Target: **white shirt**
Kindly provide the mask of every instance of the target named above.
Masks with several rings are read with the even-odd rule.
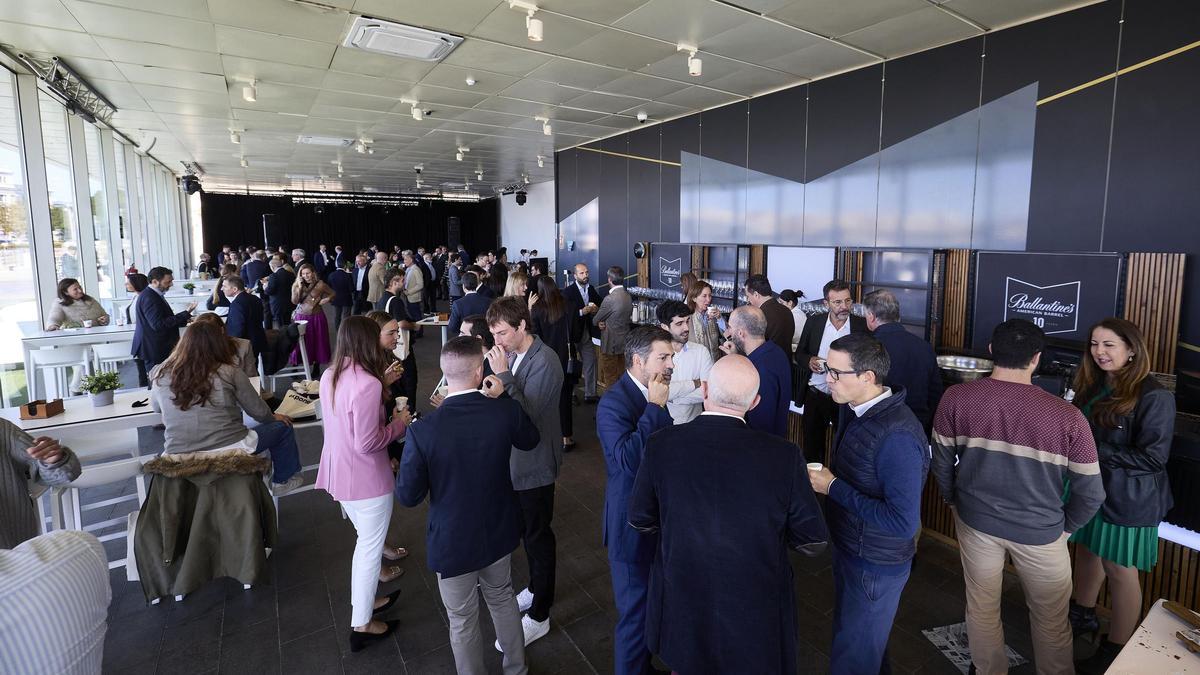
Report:
[[[683,424],[691,421],[703,412],[703,390],[693,384],[693,380],[708,380],[713,363],[710,351],[697,343],[688,342],[682,349],[674,354],[673,361],[674,365],[668,399],[667,408],[675,424]]]
[[[857,417],[862,417],[873,406],[891,396],[893,391],[888,387],[884,387],[882,393],[875,397],[857,406],[853,405],[851,407]]]
[[[583,306],[579,311],[580,316],[584,316],[584,309],[589,305],[589,295],[588,291],[589,285],[581,285],[577,282],[575,284],[578,288]]]
[[[700,414],[702,416],[719,416],[726,417],[740,421],[745,422],[744,418],[726,413],[719,412],[715,411],[705,411]]]
[[[807,315],[798,305],[791,309],[795,324],[794,333],[792,340],[792,351],[795,353],[801,338],[802,332],[807,320]]]
[[[455,392],[449,393],[444,397],[443,401],[456,396],[481,392],[481,389],[473,389],[471,390],[462,390]]]
[[[633,377],[631,373],[627,370],[626,374],[637,387],[646,399],[648,402],[648,388]]]
[[[525,354],[525,352],[521,352],[516,355],[511,370],[512,374],[515,376],[518,368],[522,362]]]
[[[827,318],[817,356],[822,359],[827,358],[831,343],[839,338],[850,334],[850,321],[848,317],[841,329],[836,329],[831,322],[830,314]],[[824,393],[828,394],[830,392],[826,375],[822,373],[813,373],[808,384]]]
[[[367,267],[356,267],[356,271],[355,275],[356,279],[356,291],[362,292],[363,288],[364,282],[366,278]]]

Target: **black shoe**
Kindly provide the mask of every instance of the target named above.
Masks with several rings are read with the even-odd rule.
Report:
[[[380,634],[351,630],[349,641],[351,652],[359,652],[370,644],[383,639],[391,634],[398,625],[399,621],[390,621],[386,623],[387,629]]]
[[[380,614],[385,612],[395,605],[401,592],[399,589],[386,596],[387,602],[383,605],[373,610],[373,614]]]
[[[1089,658],[1075,663],[1076,670],[1083,675],[1101,675],[1107,671],[1121,651],[1124,645],[1114,643],[1107,640],[1102,641],[1096,651]]]
[[[1069,621],[1072,628],[1073,636],[1077,637],[1086,634],[1096,634],[1099,629],[1099,622],[1094,607],[1085,607],[1078,604],[1072,598],[1069,608]]]
[[[569,452],[573,450],[577,447],[577,442],[572,442],[570,443],[563,443],[563,449],[564,453]]]

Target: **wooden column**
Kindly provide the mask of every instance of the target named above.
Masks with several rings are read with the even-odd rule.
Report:
[[[1138,326],[1143,332],[1151,361],[1151,371],[1171,374],[1174,370],[1178,345],[1180,316],[1184,279],[1185,253],[1132,253],[1129,257],[1127,268],[1126,295],[1124,318]]]
[[[970,250],[964,249],[951,249],[946,252],[946,267],[941,336],[940,344],[945,347],[964,349],[967,317],[967,290],[969,282]]]

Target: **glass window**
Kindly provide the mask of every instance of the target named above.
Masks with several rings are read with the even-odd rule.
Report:
[[[109,236],[108,209],[105,187],[102,146],[99,130],[93,124],[84,124],[90,202],[93,219],[93,236],[95,245],[96,263],[98,278],[98,297],[111,299],[114,295],[112,264]]]
[[[38,93],[49,194],[52,233],[57,279],[74,278],[84,283],[81,272],[78,229],[68,128],[65,108],[43,92]]]
[[[140,216],[139,241],[140,257],[144,262],[149,258],[148,230],[147,224],[153,222],[153,217],[148,209],[152,207],[152,200],[147,197],[147,182],[145,178],[145,173],[141,158],[135,156],[134,160],[137,196]],[[140,271],[144,274],[148,272],[149,266],[144,270]]]
[[[14,75],[0,67],[0,396],[5,406],[19,405],[26,402],[26,379],[23,368],[23,353],[19,323],[29,322],[36,326],[38,321],[37,298],[31,243],[31,225],[27,210],[26,189],[21,158],[20,131]]]
[[[117,269],[122,277],[127,269],[133,265],[133,248],[131,232],[132,224],[130,220],[128,185],[128,180],[125,162],[127,149],[124,143],[118,140],[114,142],[118,209],[119,219],[118,224],[119,230],[118,234],[121,248],[117,262]]]

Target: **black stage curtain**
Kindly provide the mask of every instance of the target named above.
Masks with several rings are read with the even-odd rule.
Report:
[[[281,239],[272,234],[271,246],[285,245],[288,249],[303,248],[311,255],[323,243],[331,250],[340,243],[346,251],[357,251],[373,243],[390,251],[393,244],[412,249],[448,244],[447,223],[451,217],[458,217],[461,242],[471,255],[496,248],[499,228],[499,199],[488,199],[477,202],[446,202],[438,200],[419,200],[416,206],[398,206],[294,203],[291,197],[211,193],[203,193],[201,202],[205,251],[215,256],[224,244],[236,246],[263,245],[263,214],[275,214],[273,230]]]

